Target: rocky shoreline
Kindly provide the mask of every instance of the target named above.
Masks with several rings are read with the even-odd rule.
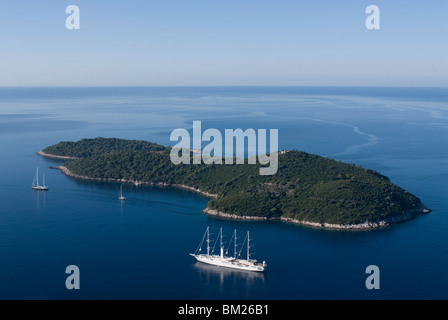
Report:
[[[322,223],[307,221],[284,217],[275,218],[271,218],[252,216],[239,216],[226,213],[216,210],[208,208],[204,209],[203,212],[209,215],[225,219],[250,220],[259,221],[278,220],[289,223],[294,223],[294,224],[322,229],[337,230],[370,230],[388,227],[395,224],[404,222],[412,219],[417,215],[430,212],[431,211],[422,205],[422,207],[414,210],[410,210],[398,216],[379,221],[371,222],[366,222],[358,224],[340,224]]]
[[[41,156],[54,159],[67,160],[74,160],[79,159],[78,157],[68,156],[60,156],[46,153],[41,150],[36,153]]]
[[[269,219],[265,217],[251,216],[241,216],[225,213],[214,209],[206,208],[202,212],[208,215],[213,216],[220,218],[226,219],[241,220],[265,221]],[[269,220],[273,220],[275,219],[271,219]]]
[[[88,176],[78,175],[71,172],[66,166],[60,166],[56,168],[58,168],[61,172],[67,176],[78,179],[94,181],[103,182],[107,182],[126,183],[133,184],[137,186],[142,185],[146,186],[169,187],[173,187],[188,190],[199,194],[205,197],[210,198],[217,198],[217,194],[212,194],[192,187],[180,184],[171,184],[160,182],[154,182],[131,180],[124,179],[104,178],[93,178]]]
[[[407,211],[401,215],[379,221],[371,222],[366,222],[358,224],[340,224],[322,223],[300,220],[284,217],[272,218],[253,216],[241,216],[230,214],[213,209],[206,208],[202,211],[207,215],[225,219],[242,220],[259,221],[278,220],[289,223],[322,229],[339,230],[369,230],[383,228],[410,220],[420,214],[428,213],[431,211],[422,204],[420,208]],[[87,176],[79,175],[72,173],[67,167],[60,165],[62,166],[56,167],[64,174],[73,178],[85,180],[106,182],[127,183],[133,184],[137,186],[139,185],[163,187],[173,187],[188,190],[199,194],[208,198],[217,198],[219,195],[209,193],[196,188],[180,184],[171,184],[160,182],[136,181],[132,180],[108,178],[94,178]],[[75,157],[70,157],[47,154],[40,150],[37,154],[46,157],[65,160],[79,159]]]

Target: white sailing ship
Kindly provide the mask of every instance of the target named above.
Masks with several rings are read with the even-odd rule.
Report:
[[[197,261],[217,266],[230,268],[258,272],[264,272],[267,266],[266,262],[260,263],[253,259],[250,259],[250,244],[249,231],[248,231],[239,251],[237,251],[237,243],[236,230],[235,230],[224,255],[224,250],[222,228],[221,228],[213,248],[210,247],[210,236],[209,227],[207,227],[204,235],[195,253],[190,253],[191,256],[195,257]],[[234,256],[228,256],[229,247],[233,241],[234,247]],[[242,259],[240,258],[243,248],[246,243],[246,247],[247,259]],[[214,254],[214,250],[218,242],[219,237],[220,254]],[[206,248],[207,252],[205,254],[201,253],[204,240],[206,243]]]
[[[33,182],[32,187],[33,190],[44,191],[48,191],[49,189],[45,184],[45,175],[43,172],[43,185],[39,185],[39,174],[38,169],[37,167],[36,172]]]

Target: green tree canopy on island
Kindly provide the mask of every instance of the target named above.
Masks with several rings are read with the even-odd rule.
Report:
[[[77,142],[62,142],[42,150],[48,154],[79,157],[80,159],[66,161],[64,165],[74,174],[100,179],[121,179],[157,183],[180,184],[216,194],[217,198],[210,200],[208,207],[231,215],[273,218],[283,217],[312,222],[339,224],[354,224],[379,221],[422,207],[420,200],[405,190],[390,182],[388,178],[375,171],[311,154],[294,150],[279,155],[279,166],[277,174],[270,176],[259,176],[259,165],[205,165],[175,165],[170,162],[169,148],[150,142],[118,139],[98,138],[94,139],[83,139]]]

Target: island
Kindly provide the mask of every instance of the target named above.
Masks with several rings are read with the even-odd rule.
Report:
[[[260,164],[204,164],[194,165],[182,164],[174,165],[170,160],[171,148],[147,141],[110,138],[96,138],[70,142],[64,141],[39,151],[38,155],[64,160],[64,164],[58,167],[67,176],[79,179],[181,188],[196,192],[210,199],[203,213],[224,218],[254,220],[278,220],[313,227],[333,229],[359,230],[380,228],[411,219],[417,215],[429,211],[417,197],[391,182],[389,178],[374,170],[362,168],[362,166],[343,162],[296,150],[278,152],[278,171],[275,175],[265,176],[259,174]]]

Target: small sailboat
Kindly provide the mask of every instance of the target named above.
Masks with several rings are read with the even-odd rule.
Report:
[[[36,172],[33,182],[32,187],[33,190],[44,191],[48,191],[49,189],[45,184],[45,175],[43,172],[43,185],[39,185],[39,174],[38,169],[37,167]]]
[[[121,184],[120,190],[120,194],[118,198],[118,199],[124,201],[122,200],[126,200],[126,199],[123,195],[122,189],[122,185]]]

